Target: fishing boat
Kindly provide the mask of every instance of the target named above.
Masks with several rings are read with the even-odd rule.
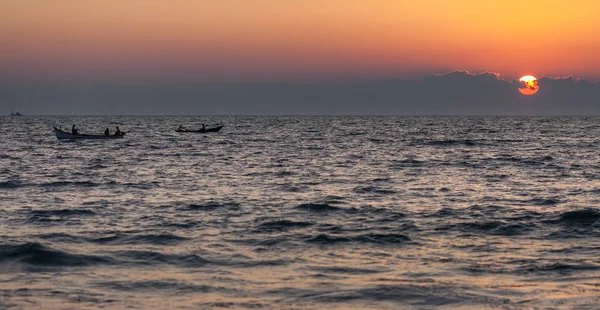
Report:
[[[74,134],[67,132],[61,130],[61,129],[54,127],[54,131],[55,133],[57,138],[61,140],[66,139],[72,140],[79,139],[121,139],[126,134],[122,131],[120,135],[100,135],[78,134]]]
[[[178,129],[174,130],[177,132],[184,133],[205,133],[218,132],[224,127],[222,124],[221,126],[210,128],[194,130],[186,129]]]
[[[18,112],[12,112],[12,110],[10,115],[13,116],[22,116],[22,114],[21,113],[17,111]]]

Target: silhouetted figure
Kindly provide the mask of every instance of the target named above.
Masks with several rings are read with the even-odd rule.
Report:
[[[202,126],[201,131],[203,132],[207,131],[206,130],[205,124],[202,124]]]
[[[74,135],[78,135],[78,131],[75,126],[74,124],[72,127],[72,134]]]
[[[104,135],[107,136],[109,136],[110,135],[109,130],[109,128],[106,128],[105,132],[104,130]]]
[[[116,126],[116,131],[114,135],[117,136],[121,135],[121,132],[118,126]]]
[[[183,128],[184,128],[181,124],[178,129],[179,130],[183,130]]]

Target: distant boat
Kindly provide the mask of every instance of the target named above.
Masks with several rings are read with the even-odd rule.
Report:
[[[62,130],[55,127],[54,126],[54,131],[56,135],[57,138],[61,140],[66,139],[72,140],[79,139],[118,139],[122,138],[125,134],[123,131],[120,135],[98,135],[78,134],[74,135],[74,134],[68,132],[62,131]]]
[[[177,132],[184,133],[203,133],[218,132],[225,126],[221,125],[223,126],[220,126],[212,128],[194,130],[184,129],[178,129],[174,130]]]
[[[22,114],[18,112],[12,112],[12,110],[10,115],[13,116],[22,116]]]

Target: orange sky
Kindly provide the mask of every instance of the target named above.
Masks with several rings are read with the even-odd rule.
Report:
[[[407,1],[403,0],[220,0],[6,0],[0,2],[0,77],[89,78],[191,77],[203,79],[304,78],[340,77],[357,78],[420,76],[427,73],[450,69],[483,70],[498,72],[505,78],[516,78],[522,74],[600,77],[600,1],[594,0],[520,0],[451,0]]]

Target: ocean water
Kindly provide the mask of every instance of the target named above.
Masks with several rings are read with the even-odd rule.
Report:
[[[0,283],[0,309],[132,309],[426,309],[533,308],[596,309],[600,306],[600,118],[472,117],[103,117],[23,117],[0,117]],[[51,126],[69,127],[76,123],[82,133],[102,133],[105,128],[118,126],[128,134],[121,141],[57,141]],[[180,124],[198,128],[200,123],[226,125],[221,132],[212,134],[179,134],[173,131]]]

